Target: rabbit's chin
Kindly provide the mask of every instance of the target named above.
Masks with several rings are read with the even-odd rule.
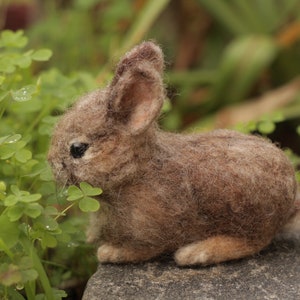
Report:
[[[75,176],[75,175],[71,173],[68,177],[67,181],[67,185],[77,185],[84,180],[81,180]]]
[[[80,183],[81,181],[80,179],[73,174],[72,173],[62,172],[58,172],[53,174],[55,175],[54,176],[56,181],[59,185],[64,187],[72,185],[76,185]]]

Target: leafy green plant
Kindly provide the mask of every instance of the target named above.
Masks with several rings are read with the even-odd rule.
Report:
[[[102,191],[98,188],[94,188],[86,183],[81,183],[79,187],[70,187],[68,191],[58,191],[46,162],[47,142],[56,117],[51,115],[53,111],[60,111],[66,108],[75,97],[80,93],[95,85],[93,79],[86,74],[75,74],[69,77],[64,76],[58,70],[51,70],[40,73],[37,78],[33,73],[35,61],[47,61],[51,55],[51,51],[46,49],[36,50],[25,50],[28,41],[22,31],[13,32],[9,31],[2,31],[0,38],[0,111],[1,122],[0,133],[0,269],[0,299],[39,299],[60,299],[66,296],[65,292],[56,288],[61,280],[74,276],[66,258],[62,259],[55,250],[64,248],[70,260],[77,250],[82,247],[86,248],[84,241],[84,236],[77,234],[84,231],[85,218],[81,217],[77,220],[76,209],[70,217],[64,218],[71,208],[78,208],[85,212],[99,210],[99,202],[90,197],[99,195]],[[67,201],[72,201],[70,206]]]

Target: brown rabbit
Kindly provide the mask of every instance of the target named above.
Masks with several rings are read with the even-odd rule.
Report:
[[[153,42],[145,42],[137,46],[123,57],[117,67],[115,75],[110,85],[103,90],[93,92],[83,97],[62,117],[55,130],[49,155],[50,163],[58,180],[63,183],[74,184],[85,181],[104,190],[99,199],[102,208],[92,216],[88,240],[99,245],[97,255],[100,262],[137,262],[150,259],[164,253],[175,253],[175,260],[179,265],[210,264],[240,258],[256,253],[269,244],[274,237],[296,214],[296,183],[293,168],[282,151],[265,139],[228,130],[218,130],[208,133],[188,135],[170,133],[159,130],[156,120],[159,115],[165,97],[162,76],[164,65],[162,50]]]

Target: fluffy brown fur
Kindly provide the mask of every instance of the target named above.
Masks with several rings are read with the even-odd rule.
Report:
[[[88,241],[98,243],[98,258],[100,262],[136,262],[146,260],[167,252],[174,252],[176,261],[179,265],[208,264],[239,258],[256,253],[266,246],[295,213],[296,182],[293,168],[281,150],[264,139],[227,130],[217,130],[209,133],[189,135],[168,133],[159,130],[156,121],[163,103],[164,91],[162,76],[164,63],[161,49],[152,42],[144,42],[133,49],[122,58],[116,70],[115,77],[106,89],[93,92],[82,98],[62,117],[55,130],[49,155],[49,161],[59,182],[75,184],[84,181],[103,188],[104,192],[99,199],[102,209],[93,215],[88,233]],[[71,149],[83,144],[87,147],[74,158]]]

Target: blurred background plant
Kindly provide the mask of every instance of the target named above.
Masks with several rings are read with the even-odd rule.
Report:
[[[203,131],[215,128],[234,128],[241,131],[257,133],[267,136],[284,148],[297,169],[299,163],[300,105],[300,0],[158,0],[5,0],[0,3],[0,26],[2,30],[0,41],[0,260],[0,299],[60,299],[67,294],[69,299],[80,299],[86,280],[95,271],[96,263],[91,246],[86,245],[83,232],[86,224],[86,215],[78,210],[88,211],[97,209],[90,197],[102,192],[82,184],[79,189],[73,187],[66,191],[57,189],[45,160],[52,129],[58,117],[79,96],[87,91],[106,85],[111,78],[114,65],[122,54],[142,40],[154,39],[162,46],[166,59],[166,73],[165,80],[168,98],[160,122],[165,129],[175,131]],[[82,206],[84,198],[91,205]]]

